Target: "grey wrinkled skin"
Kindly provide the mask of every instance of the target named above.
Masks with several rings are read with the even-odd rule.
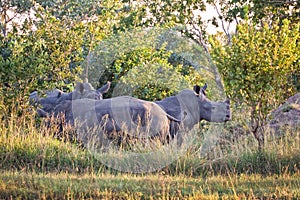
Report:
[[[142,100],[128,96],[117,97],[108,99],[104,99],[100,101],[89,99],[79,99],[71,101],[65,101],[55,107],[54,111],[56,114],[63,113],[65,117],[66,122],[69,123],[77,129],[81,129],[78,134],[80,140],[85,142],[86,134],[90,134],[85,130],[89,130],[95,127],[100,127],[101,131],[99,134],[105,133],[108,137],[118,135],[118,133],[125,133],[136,138],[147,138],[155,136],[159,136],[163,142],[167,139],[169,132],[170,122],[173,121],[179,122],[180,120],[173,117],[168,114],[158,105],[152,102]]]
[[[59,104],[64,101],[68,100],[72,100],[86,98],[99,100],[103,99],[103,94],[107,92],[109,92],[108,91],[110,87],[110,82],[106,82],[108,83],[96,90],[92,87],[90,83],[77,83],[77,84],[74,91],[70,93],[66,93],[60,90],[56,89],[49,91],[46,93],[46,97],[40,98],[37,91],[31,93],[30,96],[30,102],[33,104],[37,104],[42,108],[38,108],[37,112],[40,117],[45,117],[49,115],[53,114],[54,108]]]
[[[156,101],[155,103],[162,107],[167,113],[175,118],[182,119],[180,122],[175,122],[171,123],[170,131],[172,136],[174,136],[178,130],[180,128],[186,131],[190,130],[203,119],[209,122],[225,122],[231,120],[230,105],[230,101],[226,100],[222,102],[215,102],[210,100],[206,97],[205,90],[207,86],[206,85],[202,88],[195,86],[194,91],[186,89],[179,92],[176,96],[172,96],[167,98],[160,101]]]
[[[127,132],[138,138],[146,138],[154,136],[158,136],[164,141],[174,137],[179,130],[187,131],[191,129],[202,120],[213,122],[225,122],[230,120],[230,102],[227,100],[223,102],[215,102],[211,101],[206,97],[205,92],[206,87],[202,88],[195,86],[194,91],[186,89],[181,91],[178,95],[169,97],[160,101],[152,102],[141,100],[133,97],[123,96],[107,99],[99,101],[91,99],[87,99],[65,100],[55,107],[54,111],[56,114],[63,113],[65,117],[65,121],[73,126],[77,129],[81,129],[79,132],[79,139],[86,140],[87,135],[93,127],[100,127],[100,134],[104,133],[108,136],[118,134],[118,132]]]

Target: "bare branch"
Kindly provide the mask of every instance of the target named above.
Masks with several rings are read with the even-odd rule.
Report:
[[[223,18],[223,17],[214,0],[212,3],[218,15],[221,20],[221,24],[222,28],[228,39],[228,43],[232,42],[231,41],[231,37],[229,31],[229,25],[226,30],[225,25]]]

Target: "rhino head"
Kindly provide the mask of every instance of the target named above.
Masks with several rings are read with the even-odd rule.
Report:
[[[175,96],[168,97],[162,100],[154,102],[164,109],[166,113],[178,119],[182,119],[180,123],[175,123],[175,127],[180,124],[185,130],[190,130],[197,124],[202,120],[205,120],[211,122],[225,122],[231,119],[230,108],[230,101],[226,100],[221,102],[215,102],[208,99],[206,95],[206,90],[207,86],[206,83],[203,87],[197,86],[199,85],[194,86],[194,90],[186,89],[182,90]]]
[[[90,99],[99,100],[103,99],[103,94],[107,92],[109,92],[108,91],[110,87],[110,82],[106,82],[108,83],[96,90],[88,83],[77,83],[77,84],[74,91],[70,93],[66,93],[60,90],[56,89],[49,91],[46,93],[46,97],[42,98],[41,99],[36,91],[30,94],[30,99],[31,103],[36,104],[40,104],[42,109],[38,109],[38,115],[42,117],[44,117],[48,114],[52,114],[54,110],[55,107],[62,102],[68,100],[73,100],[86,98]]]
[[[194,92],[198,99],[200,114],[199,112],[200,120],[205,120],[211,122],[225,122],[231,120],[230,104],[230,100],[228,99],[224,101],[215,102],[208,99],[205,91],[207,87],[206,83],[203,87],[201,87],[197,85],[194,86]]]
[[[93,88],[91,84],[86,82],[87,83],[77,83],[77,84],[74,91],[72,92],[67,100],[72,100],[81,99],[85,98],[90,99],[100,100],[103,99],[103,94],[108,92],[111,83],[109,82],[108,82],[103,86],[100,88],[96,90]]]

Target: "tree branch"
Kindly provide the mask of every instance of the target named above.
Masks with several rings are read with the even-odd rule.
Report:
[[[212,3],[219,17],[220,20],[221,18],[221,24],[222,28],[228,39],[228,42],[230,45],[231,41],[231,36],[229,32],[229,25],[226,30],[222,14],[220,12],[214,0]]]

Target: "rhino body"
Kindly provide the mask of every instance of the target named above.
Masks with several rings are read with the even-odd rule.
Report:
[[[141,100],[133,97],[123,96],[102,100],[82,99],[72,100],[74,101],[67,100],[62,102],[56,106],[54,112],[57,114],[62,112],[65,117],[66,122],[77,128],[84,128],[79,131],[84,134],[88,133],[92,128],[97,127],[101,128],[99,134],[105,133],[107,137],[123,132],[127,132],[138,138],[145,138],[159,136],[163,142],[174,137],[179,130],[187,131],[191,129],[202,120],[206,120],[212,122],[225,122],[230,120],[230,103],[228,100],[223,102],[214,102],[209,100],[205,94],[205,89],[198,86],[191,90],[182,90],[178,95],[169,97],[160,101],[152,102]],[[79,138],[85,138],[90,136],[84,135]]]
[[[62,112],[66,122],[79,129],[79,139],[85,141],[89,131],[95,127],[100,128],[100,136],[104,133],[109,138],[115,138],[115,136],[120,137],[121,135],[128,134],[135,138],[148,138],[159,136],[163,142],[164,141],[168,140],[170,124],[172,121],[176,122],[180,122],[180,119],[177,119],[167,113],[158,105],[156,103],[142,100],[128,96],[122,96],[113,98],[100,100],[85,99],[81,99],[70,101],[65,101],[55,107],[54,111],[57,115]]]

